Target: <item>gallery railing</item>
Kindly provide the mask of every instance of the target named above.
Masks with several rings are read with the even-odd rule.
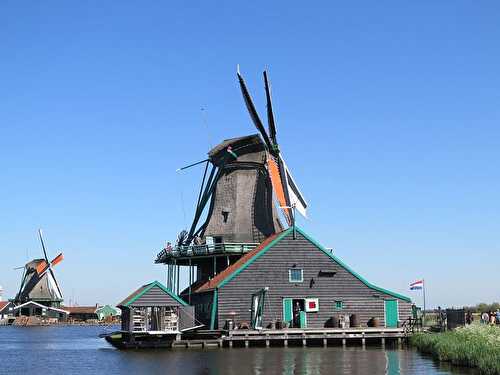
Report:
[[[208,244],[201,245],[179,246],[172,248],[164,248],[158,255],[156,262],[159,263],[169,258],[183,257],[188,256],[199,256],[217,254],[244,254],[258,246],[258,243],[216,243],[218,244],[206,245]]]

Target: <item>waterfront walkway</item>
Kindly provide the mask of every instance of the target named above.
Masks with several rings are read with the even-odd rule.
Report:
[[[177,348],[222,347],[239,347],[262,346],[268,347],[273,346],[279,346],[286,347],[290,345],[297,346],[338,346],[357,345],[364,346],[368,344],[379,344],[383,346],[388,342],[395,343],[401,345],[403,339],[407,336],[403,328],[391,328],[378,327],[374,328],[348,328],[344,329],[338,328],[306,329],[289,329],[275,330],[271,329],[253,330],[236,330],[221,332],[219,337],[214,337],[210,338],[210,333],[206,330],[206,338],[198,338],[194,337],[190,338],[182,338],[173,342],[172,347]]]

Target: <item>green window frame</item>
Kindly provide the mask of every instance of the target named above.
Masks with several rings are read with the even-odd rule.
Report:
[[[335,308],[338,310],[340,310],[344,308],[344,302],[340,300],[336,300],[335,303]]]
[[[296,268],[292,268],[290,269],[289,270],[289,282],[296,283],[303,282],[303,269]]]

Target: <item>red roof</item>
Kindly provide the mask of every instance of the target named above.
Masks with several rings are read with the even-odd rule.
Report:
[[[67,311],[71,314],[95,314],[97,307],[95,306],[71,306],[69,307],[67,306],[60,307]]]
[[[215,288],[221,284],[224,280],[246,264],[246,263],[256,255],[275,239],[283,232],[278,232],[265,239],[261,244],[244,255],[231,265],[218,274],[210,280],[201,285],[199,288],[194,291],[194,293],[203,292]]]
[[[0,311],[2,311],[10,302],[8,301],[0,301]]]

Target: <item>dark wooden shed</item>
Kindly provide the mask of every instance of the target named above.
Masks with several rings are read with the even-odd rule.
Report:
[[[194,326],[194,309],[158,281],[154,281],[139,288],[118,305],[122,312],[122,331],[133,332],[165,332],[176,333]]]
[[[373,323],[388,327],[396,327],[411,316],[411,300],[407,297],[372,284],[345,264],[330,251],[322,246],[298,227],[292,227],[270,237],[253,250],[244,255],[236,262],[207,282],[197,288],[192,296],[192,303],[195,307],[197,320],[205,323],[213,329],[224,327],[227,322],[232,320],[236,326],[247,325],[256,328],[265,328],[278,322],[290,327],[311,328],[325,327],[335,322],[353,326],[366,326]]]

